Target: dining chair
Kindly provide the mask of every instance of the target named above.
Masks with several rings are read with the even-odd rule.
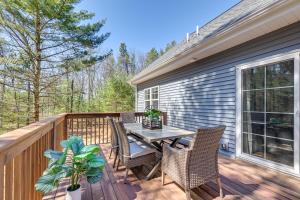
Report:
[[[118,135],[120,147],[119,150],[119,158],[121,162],[126,168],[125,176],[124,179],[124,183],[127,183],[127,179],[129,170],[134,167],[145,165],[151,165],[156,159],[156,150],[149,145],[145,143],[140,141],[129,143],[125,128],[124,127],[123,122],[115,122],[116,127]]]
[[[118,156],[119,152],[119,148],[118,135],[113,118],[109,117],[107,117],[107,121],[111,131],[111,143],[109,159],[111,158],[113,152],[115,156],[114,158],[113,167],[114,169]],[[127,135],[129,143],[130,142],[137,142],[137,139],[135,138],[131,135]]]
[[[109,126],[111,131],[111,148],[109,158],[110,159],[113,152],[114,152],[115,156],[113,166],[114,169],[115,167],[116,161],[118,156],[119,146],[117,131],[114,123],[112,118],[108,117],[107,120]]]
[[[220,127],[208,128],[202,128],[197,130],[197,132],[192,141],[189,148],[177,149],[173,148],[166,144],[163,146],[162,169],[161,167],[162,175],[162,185],[164,185],[165,173],[174,181],[180,185],[185,189],[187,199],[190,200],[191,198],[191,189],[198,187],[214,179],[219,187],[220,197],[223,197],[221,182],[218,167],[218,155],[219,143],[225,129],[225,126],[218,126]]]
[[[135,117],[135,113],[131,112],[123,112],[125,113],[120,113],[120,121],[122,121],[124,123],[136,123]]]

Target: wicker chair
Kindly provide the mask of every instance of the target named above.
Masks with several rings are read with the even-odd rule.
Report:
[[[123,122],[115,122],[116,128],[117,129],[120,147],[119,150],[119,158],[124,166],[126,167],[126,171],[124,179],[124,183],[127,183],[127,178],[129,170],[130,169],[134,167],[145,165],[149,165],[153,162],[155,162],[156,156],[156,150],[152,148],[148,145],[139,141],[135,142],[129,143],[125,128],[124,127]]]
[[[212,180],[216,180],[218,186],[220,191],[220,196],[223,197],[221,182],[218,169],[218,154],[219,142],[225,129],[225,126],[219,126],[221,127],[207,128],[202,128],[197,130],[197,133],[193,139],[191,144],[189,148],[179,149],[172,148],[167,145],[163,145],[162,171],[162,185],[164,185],[164,179],[166,174],[185,189],[186,195],[188,200],[191,198],[191,189],[195,188]]]
[[[122,121],[124,123],[136,123],[135,117],[135,113],[131,112],[126,112],[128,113],[120,113],[120,121]]]
[[[111,133],[111,149],[109,157],[110,160],[112,153],[113,151],[115,155],[113,166],[114,169],[118,155],[119,149],[119,145],[117,131],[114,123],[112,118],[107,118],[108,123],[110,127]]]
[[[117,132],[113,119],[109,117],[107,117],[108,124],[110,128],[111,132],[111,149],[110,153],[109,158],[110,159],[113,152],[114,152],[115,156],[113,166],[114,169],[115,167],[115,166],[119,152],[119,147],[118,136]],[[129,135],[127,136],[130,143],[133,142],[137,142],[138,140],[132,136]]]

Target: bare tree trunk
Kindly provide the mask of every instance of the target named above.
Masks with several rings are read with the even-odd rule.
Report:
[[[74,79],[72,79],[71,84],[71,99],[70,112],[72,113],[73,112],[73,108],[74,94]]]
[[[28,80],[27,87],[27,112],[26,125],[29,125],[30,123],[30,117],[31,107],[30,94],[31,96],[30,88],[31,86],[29,85],[31,85],[29,81]]]
[[[15,86],[15,80],[16,79],[12,78],[12,84],[14,92],[15,109],[15,111],[17,116],[16,121],[17,125],[16,128],[20,128],[20,111],[18,103],[18,97],[17,92]]]
[[[33,83],[34,87],[33,91],[34,95],[34,119],[35,121],[39,121],[39,117],[40,101],[40,88],[41,68],[41,58],[42,54],[41,45],[41,22],[39,10],[39,5],[35,5],[37,6],[36,14],[35,27],[36,30],[35,31],[36,37],[35,35],[36,42],[35,40],[36,58],[36,62],[34,68],[34,79]],[[38,4],[38,0],[36,3]]]
[[[67,82],[67,91],[66,89],[67,96],[66,109],[65,107],[66,112],[70,112],[70,94],[69,79],[69,71],[67,66],[66,70],[67,70],[66,76]]]
[[[81,74],[81,85],[80,92],[79,96],[80,94],[77,106],[77,111],[81,111],[81,106],[83,101],[84,89],[84,84],[85,86],[84,82],[85,84],[84,80],[83,76],[82,78],[83,74]]]
[[[3,84],[1,89],[1,93],[0,106],[0,128],[3,128],[3,121],[4,107],[5,95],[6,89],[5,85],[6,79],[5,75],[3,78]]]

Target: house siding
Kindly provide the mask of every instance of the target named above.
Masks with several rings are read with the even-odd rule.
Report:
[[[168,124],[173,126],[190,130],[194,130],[200,127],[221,125],[226,125],[226,129],[221,141],[221,143],[227,144],[229,148],[227,153],[231,155],[235,155],[235,137],[236,133],[235,129],[236,117],[236,66],[245,63],[282,53],[299,51],[300,47],[300,22],[299,22],[235,47],[178,69],[145,82],[137,85],[137,111],[144,111],[144,89],[153,86],[159,85],[160,89],[159,93],[160,103],[159,101],[160,110],[168,112]]]

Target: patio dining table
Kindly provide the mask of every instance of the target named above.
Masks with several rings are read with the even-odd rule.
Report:
[[[195,134],[195,132],[191,131],[164,125],[161,129],[155,129],[151,130],[143,127],[141,123],[125,123],[124,126],[127,131],[128,132],[137,136],[146,142],[155,146],[158,151],[162,152],[162,146],[160,145],[161,141],[169,139],[172,140],[171,147],[175,147],[177,142],[183,137],[196,135]],[[153,168],[147,176],[145,180],[150,180],[157,171],[158,170],[161,163],[161,159],[159,159],[155,166]]]

